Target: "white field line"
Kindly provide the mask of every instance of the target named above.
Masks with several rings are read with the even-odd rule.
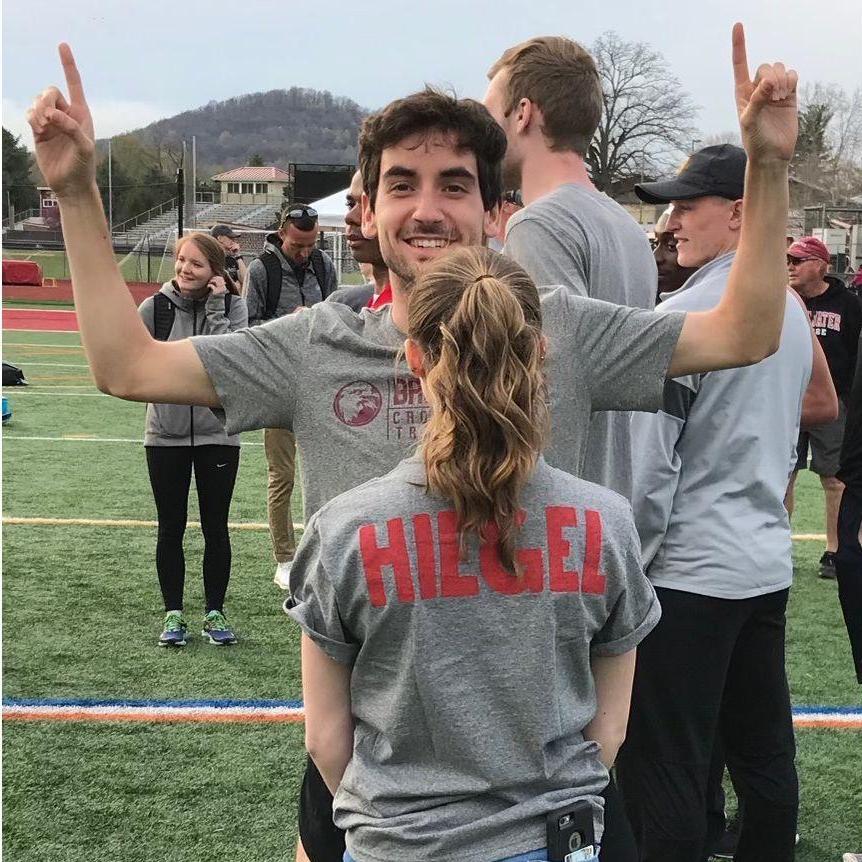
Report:
[[[86,364],[73,364],[61,363],[39,362],[32,362],[25,358],[22,360],[17,360],[28,366],[26,367],[42,367],[65,368],[88,369],[90,367]]]
[[[304,707],[235,706],[229,707],[197,706],[198,707],[106,705],[71,706],[61,705],[31,706],[14,704],[5,704],[2,709],[3,719],[57,720],[100,721],[167,721],[217,723],[261,722],[270,723],[295,722],[304,720]]]
[[[5,332],[13,331],[16,332],[44,333],[59,334],[77,334],[76,330],[61,330],[39,329],[3,328]]]
[[[36,436],[14,435],[4,434],[3,438],[4,442],[15,440],[34,442],[60,442],[83,443],[117,443],[143,445],[143,438],[103,438],[87,436],[61,436],[57,437],[47,436]],[[264,444],[260,442],[249,441],[241,443],[241,447],[245,446],[262,447]]]
[[[6,330],[4,337],[4,342],[6,347],[18,347],[59,348],[84,350],[82,345],[74,342],[64,343],[42,343],[18,342],[8,339],[8,334],[14,332],[27,330]],[[68,334],[77,334],[71,332]]]
[[[4,311],[16,311],[39,312],[37,313],[48,312],[54,314],[74,314],[75,310],[46,307],[31,307],[15,306],[4,309]]]
[[[24,388],[14,387],[15,392],[11,392],[7,389],[7,397],[11,399],[20,397],[29,398],[47,397],[62,398],[91,397],[112,398],[108,394],[96,392],[49,392],[45,391],[39,392],[22,390]],[[57,389],[61,387],[50,387],[53,389]]]
[[[125,528],[150,527],[157,527],[157,521],[126,519],[115,519],[55,518],[3,516],[2,523],[6,525],[25,526],[33,525],[38,526],[100,526]],[[269,530],[268,524],[255,522],[230,522],[229,527],[233,529],[246,530]],[[826,541],[826,534],[798,534],[791,537],[796,541]],[[304,524],[295,521],[294,528],[304,530]],[[189,526],[200,526],[200,522],[188,521]]]
[[[159,524],[154,520],[120,519],[59,518],[45,517],[17,517],[3,515],[2,522],[4,526],[73,526],[96,527],[131,528],[156,528]],[[228,522],[229,529],[252,531],[269,531],[269,523],[255,522]],[[200,521],[188,521],[188,527],[201,527]],[[300,522],[294,522],[294,528],[298,530],[304,530],[304,524]]]

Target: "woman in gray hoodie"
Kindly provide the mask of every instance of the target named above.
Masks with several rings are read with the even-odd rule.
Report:
[[[183,548],[191,475],[194,470],[205,547],[203,565],[206,609],[201,635],[214,645],[235,644],[237,639],[225,620],[223,604],[230,574],[231,558],[228,516],[239,460],[239,436],[227,436],[221,423],[209,408],[149,403],[147,410],[145,445],[149,473],[158,515],[156,565],[166,613],[163,630],[158,641],[160,646],[185,646],[188,627],[182,610],[185,567]],[[176,250],[175,278],[140,305],[139,312],[150,333],[159,340],[179,340],[191,335],[226,333],[248,326],[247,306],[236,285],[225,272],[225,252],[211,236],[197,233],[179,239]]]

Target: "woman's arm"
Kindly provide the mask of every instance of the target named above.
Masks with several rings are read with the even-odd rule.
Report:
[[[600,757],[603,764],[610,769],[625,738],[631,699],[632,688],[635,666],[636,648],[620,655],[612,656],[592,656],[591,667],[595,685],[597,704],[595,716],[589,724],[584,728],[583,735],[585,739],[597,742],[601,747]]]
[[[301,644],[303,694],[305,709],[305,742],[307,751],[320,772],[330,792],[334,795],[353,753],[353,737],[354,725],[351,711],[350,684],[351,668],[329,657],[308,635],[303,634]]]

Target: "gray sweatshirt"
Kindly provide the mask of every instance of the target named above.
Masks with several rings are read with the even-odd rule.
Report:
[[[223,425],[209,408],[184,405],[151,403],[147,406],[145,446],[240,445],[239,435],[226,435]],[[175,308],[173,324],[168,340],[174,341],[198,334],[215,334],[232,332],[248,326],[247,302],[241,297],[232,295],[228,318],[225,314],[225,297],[208,294],[205,299],[192,300],[182,295],[171,281],[163,285],[159,292],[168,296]],[[154,300],[149,296],[139,307],[139,312],[150,334],[154,334]]]
[[[298,307],[303,305],[309,307],[322,301],[324,295],[328,295],[337,289],[337,279],[334,265],[328,255],[323,253],[324,270],[326,274],[324,285],[319,285],[312,266],[308,265],[303,272],[303,283],[300,289],[294,268],[285,257],[282,251],[277,232],[267,235],[263,250],[274,253],[281,264],[282,276],[282,286],[274,317],[278,318],[291,313]],[[249,326],[255,326],[264,322],[267,296],[267,272],[261,259],[256,259],[249,264],[246,280],[245,296],[248,306]]]

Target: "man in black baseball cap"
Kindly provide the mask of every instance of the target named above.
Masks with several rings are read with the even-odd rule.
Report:
[[[211,236],[216,239],[225,251],[226,259],[225,267],[226,271],[241,288],[245,279],[247,267],[241,256],[241,250],[238,240],[241,235],[226,224],[217,224],[210,231]]]
[[[677,377],[666,382],[663,408],[658,412],[632,414],[632,505],[642,549],[643,565],[662,605],[662,619],[638,649],[627,737],[617,761],[617,774],[643,862],[700,862],[717,836],[707,834],[707,803],[717,796],[722,772],[713,766],[714,746],[719,738],[745,815],[741,822],[738,861],[776,862],[793,859],[798,802],[792,719],[784,662],[785,611],[792,572],[790,524],[784,505],[789,463],[798,433],[801,407],[811,374],[814,338],[802,306],[791,300],[785,304],[779,349],[766,361],[750,367]],[[666,297],[659,310],[695,313],[724,305],[734,264],[753,248],[742,237],[746,153],[738,147],[720,144],[694,152],[674,179],[636,185],[637,196],[648,203],[672,203],[665,230],[675,236],[679,266],[698,268],[679,290]],[[785,213],[779,206],[757,227],[770,229],[768,241],[746,260],[750,280],[759,281],[751,268],[759,261],[781,263]],[[753,164],[747,194],[764,194],[755,176],[765,166]]]
[[[746,154],[742,148],[727,144],[703,148],[689,158],[675,178],[662,181],[637,184],[634,191],[643,202],[655,204],[671,203],[672,207],[665,229],[675,235],[678,264],[684,267],[698,267],[736,248],[740,233],[746,162]]]

